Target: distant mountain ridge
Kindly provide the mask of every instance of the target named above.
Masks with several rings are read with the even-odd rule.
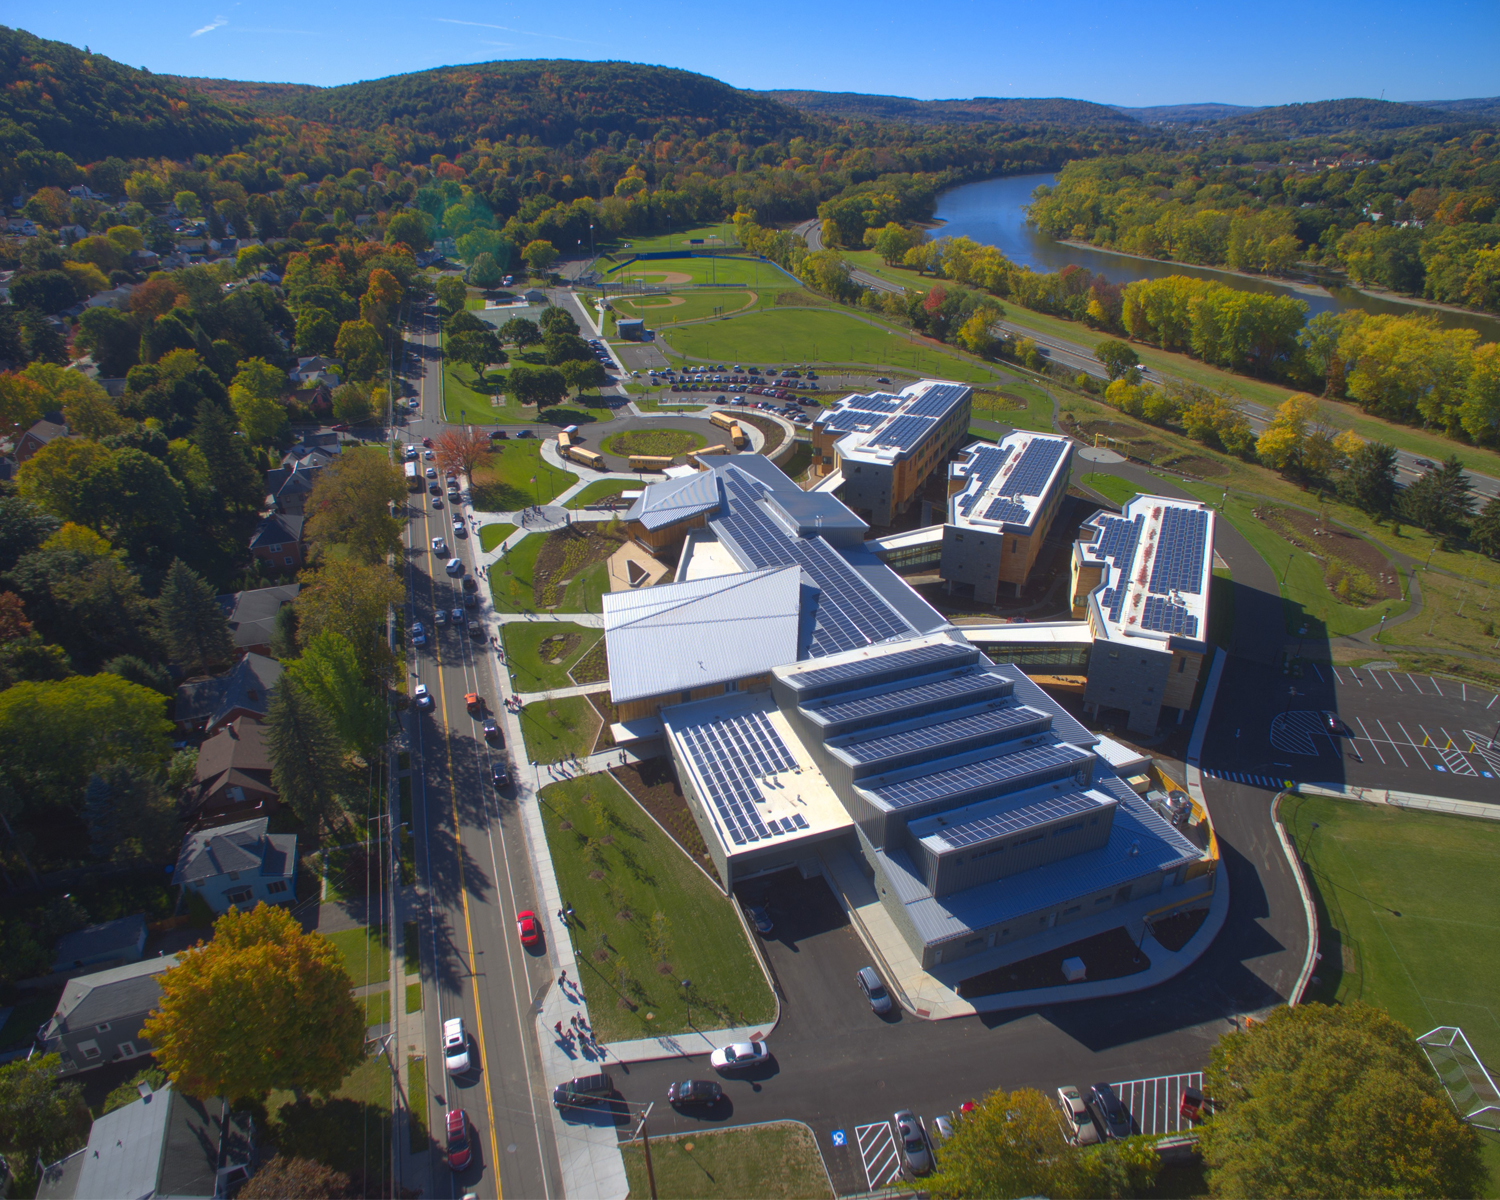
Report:
[[[1118,125],[1131,119],[1110,106],[1066,98],[1045,99],[978,97],[969,99],[921,100],[895,96],[845,92],[837,93],[803,90],[773,90],[758,93],[814,116],[830,119],[880,120],[919,124],[961,124],[998,123],[1027,125],[1050,124],[1076,128],[1103,125]]]

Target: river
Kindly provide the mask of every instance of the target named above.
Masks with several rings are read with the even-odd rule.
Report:
[[[1484,341],[1500,341],[1500,319],[1368,296],[1350,287],[1327,288],[1309,284],[1289,285],[1201,267],[1140,258],[1055,241],[1026,222],[1025,210],[1036,187],[1055,183],[1054,174],[1036,174],[995,179],[961,186],[939,195],[934,218],[942,225],[932,232],[935,237],[964,236],[996,247],[1012,261],[1040,272],[1053,272],[1071,264],[1087,268],[1117,284],[1178,274],[1207,279],[1250,291],[1292,296],[1307,303],[1310,315],[1356,308],[1371,313],[1435,316],[1444,328],[1473,328]]]

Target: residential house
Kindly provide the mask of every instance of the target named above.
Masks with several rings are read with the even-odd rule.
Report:
[[[142,958],[147,935],[145,914],[135,914],[117,920],[88,926],[59,938],[55,946],[52,970],[56,973],[137,962]]]
[[[127,265],[134,271],[148,271],[157,269],[161,261],[159,257],[154,251],[148,249],[132,250],[127,257]]]
[[[263,270],[257,275],[253,277],[254,281],[261,282],[274,286],[279,286],[282,281],[282,276],[272,269],[268,268]]]
[[[129,300],[137,285],[132,284],[124,284],[117,287],[97,293],[89,298],[84,302],[85,308],[90,308],[107,306],[119,309],[125,309],[128,305]]]
[[[266,744],[264,727],[252,717],[242,717],[229,723],[201,745],[192,782],[184,791],[181,801],[183,814],[192,829],[203,829],[267,816],[280,805],[279,794],[272,781],[272,764]]]
[[[140,1098],[93,1121],[87,1146],[45,1168],[36,1193],[39,1200],[97,1200],[102,1197],[164,1197],[215,1200],[230,1196],[257,1168],[255,1123],[248,1113],[234,1113],[223,1099],[198,1100],[175,1089],[170,1083],[153,1092],[148,1083],[137,1084]]]
[[[18,217],[9,217],[6,222],[6,232],[26,237],[36,237],[37,230],[34,222],[28,218]]]
[[[39,1032],[46,1052],[60,1055],[61,1074],[69,1075],[109,1063],[134,1059],[152,1050],[141,1031],[146,1017],[157,1006],[160,996],[158,976],[178,963],[175,954],[153,958],[78,977],[68,981],[52,1017]]]
[[[549,299],[545,291],[537,288],[531,288],[521,292],[521,298],[527,303],[531,305],[548,305]]]
[[[290,466],[284,466],[266,473],[266,496],[265,507],[277,513],[285,515],[302,516],[305,510],[306,500],[323,466],[324,451],[316,451],[299,460],[294,460]]]
[[[297,862],[295,834],[269,834],[267,817],[195,831],[185,837],[172,883],[200,896],[212,911],[219,915],[236,906],[253,907],[259,903],[290,904],[294,901]]]
[[[276,617],[283,606],[294,601],[300,590],[300,584],[293,583],[217,596],[217,600],[224,611],[238,653],[254,652],[263,655],[269,655]]]
[[[24,432],[16,442],[14,457],[18,464],[25,462],[54,438],[67,436],[69,431],[60,412],[48,412]]]
[[[193,236],[178,238],[176,242],[177,249],[180,253],[195,254],[205,254],[209,249],[209,243],[207,239],[202,237]]]
[[[303,522],[302,516],[273,513],[263,519],[256,529],[249,543],[251,553],[273,571],[294,570],[301,566],[303,561],[300,544]]]
[[[206,735],[214,734],[227,723],[243,716],[263,719],[267,711],[270,697],[283,671],[281,663],[265,655],[252,652],[246,654],[226,673],[183,683],[177,689],[175,719],[180,729],[186,732],[202,730]]]
[[[95,191],[85,184],[77,184],[67,189],[69,195],[73,197],[95,201],[103,201],[107,199],[105,195]]]
[[[337,360],[318,356],[305,356],[299,358],[296,366],[287,373],[292,382],[300,384],[322,382],[331,380],[330,386],[338,386],[338,371],[342,365]]]

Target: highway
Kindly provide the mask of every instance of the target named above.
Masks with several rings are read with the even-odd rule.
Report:
[[[1101,380],[1107,378],[1107,373],[1088,347],[1049,335],[1044,335],[1002,319],[993,327],[996,332],[1012,338],[1030,338],[1048,359],[1074,373],[1082,372]],[[1397,450],[1397,482],[1404,486],[1413,482],[1425,472],[1427,459],[1413,452]],[[1265,430],[1274,413],[1270,407],[1236,397],[1257,437]],[[1481,502],[1500,496],[1500,480],[1471,470],[1465,473]],[[855,267],[851,272],[853,279],[862,286],[876,291],[895,292],[902,290],[899,286]],[[795,227],[794,231],[803,237],[811,250],[822,250],[820,222],[809,221]],[[1146,382],[1157,382],[1163,378],[1158,371],[1146,374]],[[1455,444],[1452,452],[1462,455],[1463,447]],[[1335,408],[1330,410],[1336,419],[1338,414]]]
[[[407,714],[412,760],[412,817],[420,899],[407,914],[418,921],[421,944],[428,1095],[410,1101],[427,1109],[427,1123],[437,1148],[430,1155],[431,1179],[404,1181],[433,1197],[481,1196],[550,1197],[561,1195],[549,1104],[534,1031],[533,1005],[552,977],[545,956],[536,957],[519,947],[515,913],[534,907],[532,874],[511,789],[497,791],[490,785],[491,762],[505,759],[507,751],[490,749],[465,706],[465,693],[478,692],[503,717],[498,673],[488,642],[490,626],[479,609],[483,641],[470,638],[460,625],[434,626],[433,611],[463,605],[460,580],[448,576],[431,540],[441,536],[471,572],[478,537],[454,537],[451,507],[434,508],[426,492],[411,495],[407,511],[405,623],[410,684],[425,683],[434,698],[432,710]],[[441,433],[437,320],[414,313],[409,341],[422,358],[411,383],[422,404],[405,431],[409,441]],[[457,1177],[450,1173],[441,1154],[445,1103],[466,1109],[475,1126],[476,1164]],[[455,1015],[465,1019],[474,1065],[468,1074],[449,1080],[443,1069],[441,1021]],[[428,630],[427,646],[410,646],[409,630],[415,620]]]

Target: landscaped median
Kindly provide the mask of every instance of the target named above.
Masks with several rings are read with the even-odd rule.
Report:
[[[576,911],[570,931],[578,977],[584,989],[593,1028],[602,1041],[613,1042],[687,1032],[769,1023],[776,1015],[775,1001],[731,900],[648,817],[612,777],[602,773],[552,784],[539,793],[540,810],[561,897]]]
[[[591,522],[574,524],[548,533],[528,535],[491,565],[489,573],[492,602],[497,613],[548,611],[601,613],[602,595],[610,591],[606,562],[625,539],[609,525]]]
[[[511,621],[502,626],[502,640],[514,690],[518,692],[542,692],[575,686],[579,682],[568,673],[603,636],[601,629],[554,621],[519,622]]]

